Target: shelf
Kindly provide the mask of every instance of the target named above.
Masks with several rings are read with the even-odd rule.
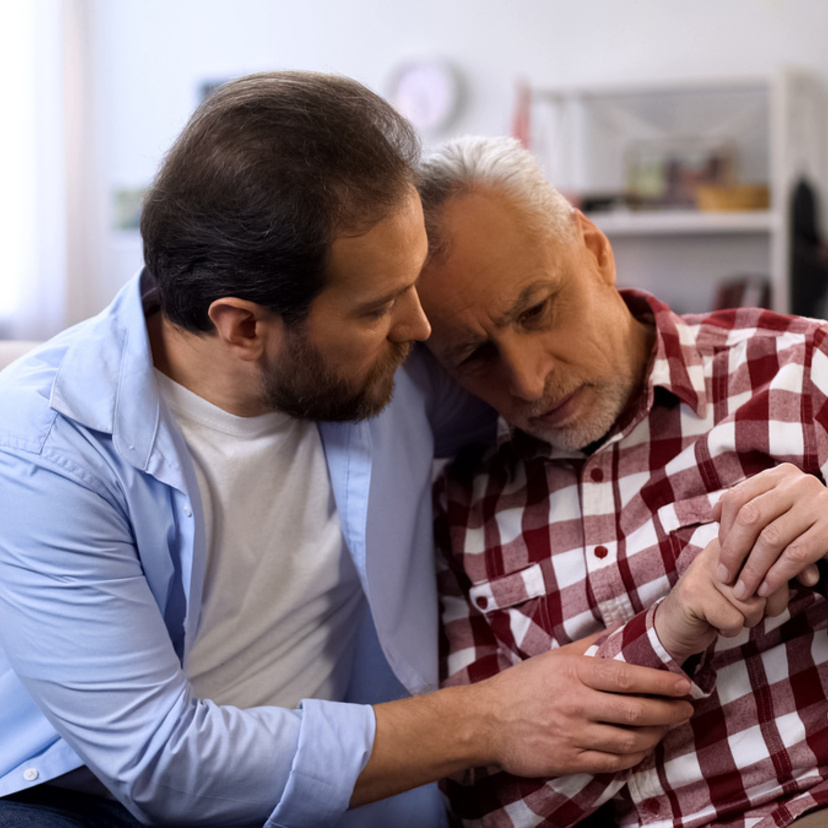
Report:
[[[663,94],[674,96],[678,94],[717,94],[735,91],[756,90],[762,92],[768,89],[774,76],[761,74],[742,76],[716,76],[705,78],[652,79],[642,82],[612,82],[594,85],[580,85],[565,87],[538,85],[532,88],[531,93],[536,100],[596,99],[601,98],[636,97]]]
[[[634,211],[598,212],[589,214],[589,218],[604,232],[609,236],[685,235],[704,234],[753,234],[768,233],[781,229],[783,219],[776,213],[766,210],[735,212],[703,212],[695,210]]]

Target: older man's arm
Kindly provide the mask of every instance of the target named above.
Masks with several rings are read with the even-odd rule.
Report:
[[[385,772],[399,762],[409,761],[412,775],[422,771],[431,755],[445,757],[440,775],[453,777],[444,783],[456,815],[472,821],[486,815],[487,824],[497,824],[506,807],[518,801],[549,817],[556,826],[574,824],[599,807],[625,783],[625,770],[635,765],[659,742],[667,728],[690,717],[693,707],[682,699],[691,687],[686,677],[621,662],[587,657],[582,654],[594,639],[574,643],[521,662],[499,645],[489,623],[468,598],[462,570],[452,568],[446,555],[441,554],[438,567],[445,636],[443,674],[448,676],[445,689],[428,696],[376,707],[378,728],[373,756],[357,786],[353,803],[388,789],[381,786],[394,776]],[[409,757],[399,755],[400,740],[421,733],[421,739],[411,738]]]
[[[802,456],[795,465],[787,462],[762,472],[742,482],[725,495],[719,505],[721,555],[718,577],[724,583],[734,583],[736,596],[743,600],[756,593],[762,598],[772,594],[790,579],[796,577],[804,586],[813,586],[818,580],[816,563],[828,556],[828,492],[824,484],[828,477],[828,324],[823,324],[808,347],[804,370],[801,374],[801,401],[785,410],[780,423],[770,423],[770,428],[792,428],[802,432]],[[787,399],[780,392],[778,400]]]

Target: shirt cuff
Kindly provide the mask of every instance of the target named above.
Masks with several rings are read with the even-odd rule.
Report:
[[[348,809],[356,780],[370,758],[376,727],[375,715],[372,706],[306,699],[300,705],[303,714],[298,744],[287,783],[279,803],[267,822],[265,828],[321,828],[334,824]]]
[[[625,624],[601,637],[586,653],[606,658],[612,658],[641,666],[663,669],[688,677],[692,681],[690,694],[693,699],[704,699],[712,694],[715,684],[715,672],[709,667],[709,651],[702,652],[700,659],[691,660],[692,669],[687,670],[672,657],[659,639],[654,626],[654,618],[661,599]]]

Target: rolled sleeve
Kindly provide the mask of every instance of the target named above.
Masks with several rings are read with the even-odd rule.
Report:
[[[366,705],[357,705],[306,699],[300,704],[303,713],[298,746],[281,801],[266,824],[267,828],[319,828],[326,825],[332,825],[347,811],[357,778],[370,757],[376,725],[373,707]]]
[[[654,618],[662,599],[658,601],[625,624],[608,633],[600,639],[587,651],[587,655],[615,659],[642,666],[665,670],[675,673],[688,676],[692,681],[690,694],[693,699],[707,698],[712,692],[715,686],[715,672],[708,666],[709,658],[706,652],[682,665],[677,662],[664,647],[656,632]]]

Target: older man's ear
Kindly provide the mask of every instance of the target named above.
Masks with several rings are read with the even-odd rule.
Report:
[[[606,284],[614,286],[616,279],[616,272],[613,251],[610,243],[605,234],[588,218],[579,210],[574,210],[574,218],[577,228],[577,235],[596,262],[598,269]]]

